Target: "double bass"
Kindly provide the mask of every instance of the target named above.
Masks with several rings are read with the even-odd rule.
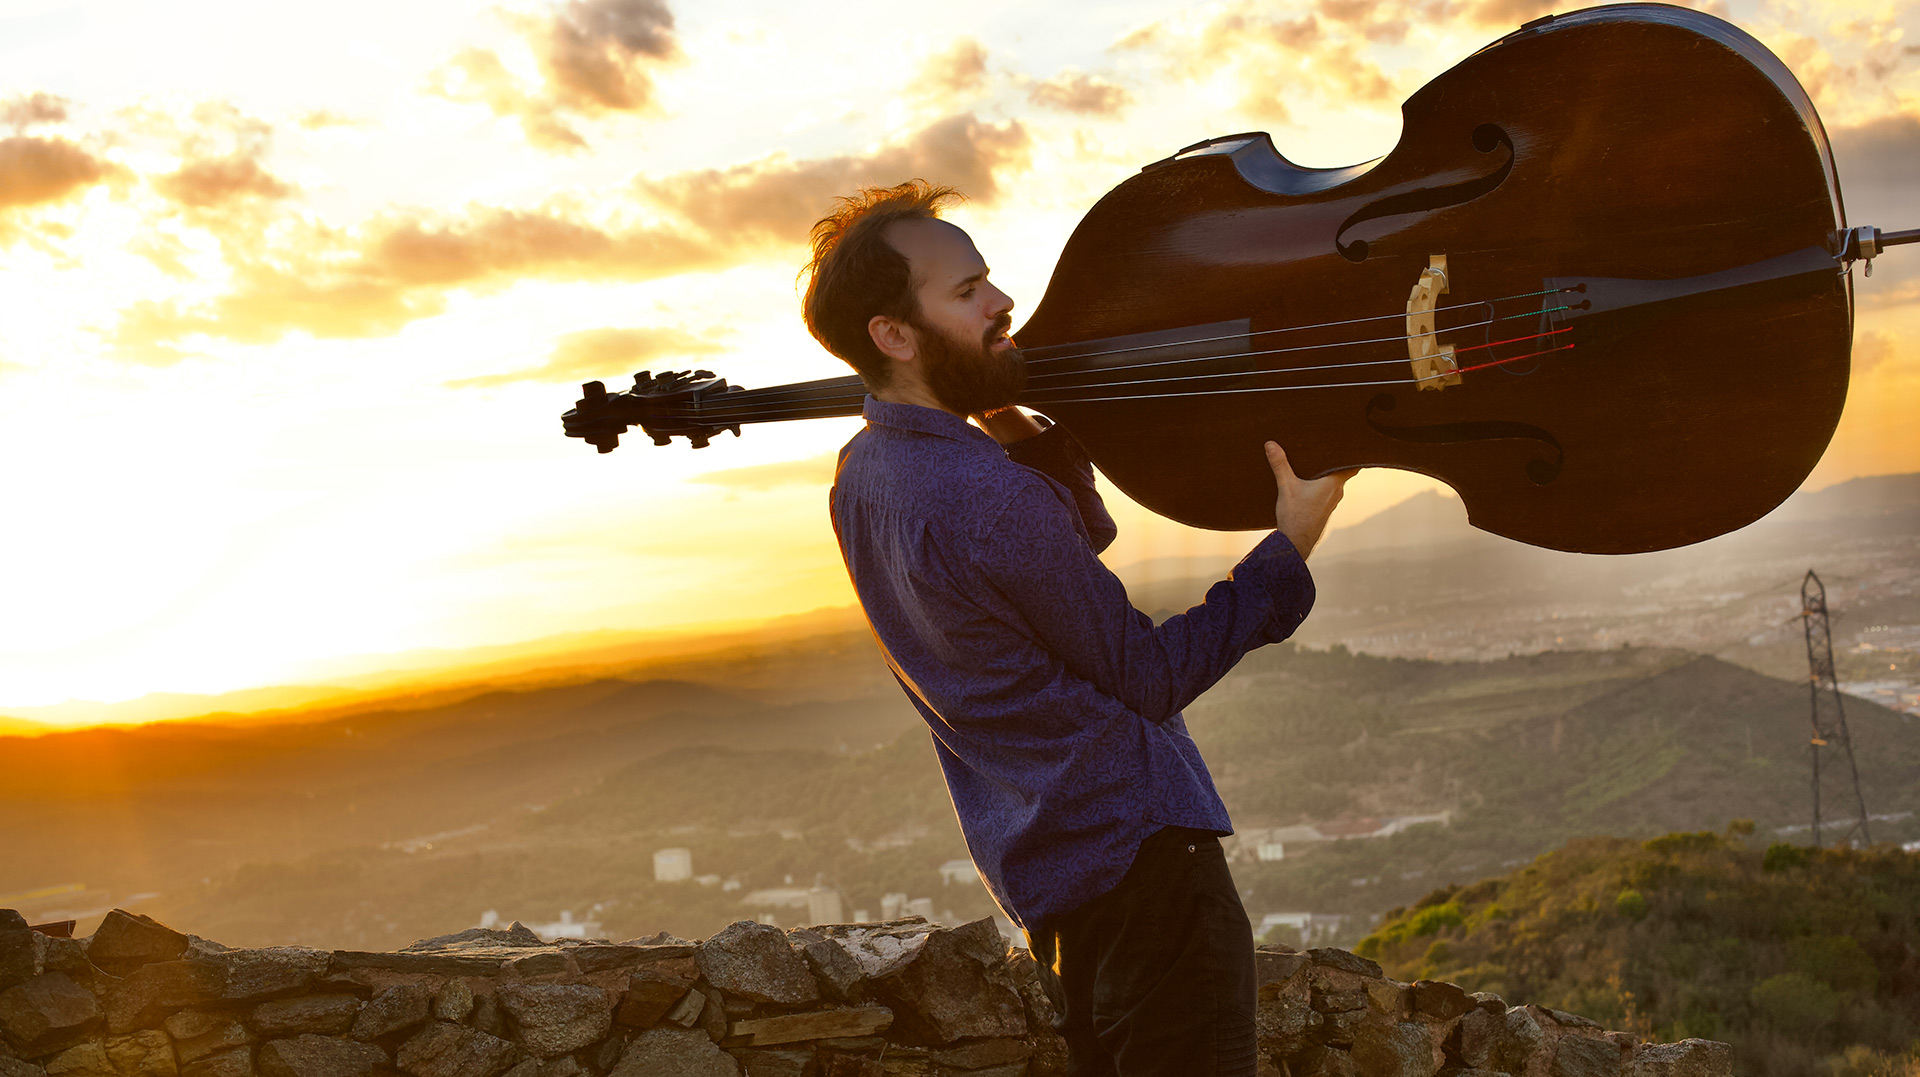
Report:
[[[1920,235],[1848,226],[1827,135],[1806,93],[1780,59],[1735,25],[1690,9],[1636,2],[1529,21],[1429,82],[1403,104],[1403,137],[1386,157],[1345,168],[1305,168],[1287,161],[1264,132],[1212,138],[1145,166],[1098,201],[1070,235],[1042,299],[1016,336],[1030,373],[1020,404],[1069,429],[1109,481],[1151,511],[1202,529],[1270,529],[1274,481],[1259,445],[1274,439],[1305,477],[1356,467],[1399,467],[1452,486],[1477,528],[1545,548],[1590,553],[1648,552],[1705,540],[1757,520],[1799,487],[1831,439],[1847,393],[1852,333],[1852,265]],[[747,391],[705,371],[636,374],[633,388],[614,394],[592,381],[564,423],[606,453],[630,425],[664,445],[683,435],[696,447],[749,423],[859,414],[865,390],[855,375]]]

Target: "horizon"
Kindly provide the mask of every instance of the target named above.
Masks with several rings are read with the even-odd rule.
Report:
[[[629,444],[606,458],[560,436],[556,419],[588,377],[617,381],[638,368],[710,367],[739,385],[762,386],[844,373],[801,328],[794,284],[810,222],[850,186],[925,173],[972,196],[951,218],[974,236],[1022,318],[1037,307],[1061,244],[1093,201],[1139,167],[1211,134],[1267,129],[1284,155],[1307,166],[1346,166],[1392,149],[1408,94],[1549,4],[1480,0],[1437,22],[1418,4],[1132,1],[1091,10],[996,3],[899,19],[871,2],[822,19],[762,0],[695,6],[649,0],[337,6],[319,21],[228,0],[154,7],[128,0],[7,0],[0,11],[0,254],[0,455],[0,496],[16,515],[0,539],[9,617],[0,627],[0,710],[302,685],[352,664],[523,646],[582,633],[690,633],[848,607],[853,600],[822,503],[832,455],[858,420],[770,424],[700,451]],[[1920,143],[1920,3],[1701,3],[1760,38],[1803,80],[1830,132],[1852,222],[1909,228]],[[1920,379],[1920,254],[1893,249],[1857,285],[1853,387],[1833,443],[1801,489],[1920,469],[1920,430],[1907,419]],[[1105,486],[1122,531],[1109,564],[1234,559],[1256,536],[1193,530],[1152,515]],[[1334,525],[1351,526],[1440,483],[1377,468],[1354,480]]]

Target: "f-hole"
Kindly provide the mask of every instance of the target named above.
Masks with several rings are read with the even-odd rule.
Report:
[[[1551,458],[1536,458],[1525,464],[1525,474],[1534,484],[1544,486],[1558,478],[1565,461],[1564,449],[1551,433],[1538,426],[1510,421],[1490,420],[1420,425],[1389,425],[1378,420],[1377,415],[1392,412],[1397,405],[1393,395],[1383,393],[1375,396],[1367,405],[1365,417],[1369,426],[1382,435],[1401,442],[1423,444],[1454,444],[1499,440],[1521,440],[1533,442],[1551,451]]]
[[[1357,264],[1368,258],[1369,246],[1366,240],[1343,241],[1347,231],[1356,225],[1375,219],[1409,213],[1430,211],[1471,201],[1499,187],[1512,170],[1516,154],[1513,141],[1503,129],[1493,124],[1482,124],[1472,131],[1471,142],[1480,153],[1490,153],[1503,145],[1507,151],[1505,159],[1493,172],[1475,179],[1437,187],[1423,188],[1382,198],[1363,206],[1345,220],[1336,233],[1336,246],[1343,257]]]

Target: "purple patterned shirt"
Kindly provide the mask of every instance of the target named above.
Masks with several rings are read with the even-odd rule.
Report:
[[[1060,427],[1003,448],[965,420],[942,410],[865,399],[866,427],[842,449],[830,503],[836,534],[854,586],[887,662],[928,725],[970,853],[997,903],[1024,929],[1079,906],[1118,884],[1144,838],[1168,824],[1230,834],[1232,825],[1180,712],[1252,649],[1287,638],[1308,614],[1315,590],[1303,560],[1279,531],[1262,540],[1203,603],[1158,625],[1132,607],[1121,582],[1095,556],[1116,534],[1082,452]]]

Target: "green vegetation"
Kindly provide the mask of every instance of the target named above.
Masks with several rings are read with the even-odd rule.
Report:
[[[1397,977],[1443,979],[1499,994],[1511,1003],[1535,1003],[1586,1015],[1614,1027],[1666,1039],[1700,1036],[1732,1042],[1736,1049],[1735,1071],[1746,1076],[1912,1074],[1920,1060],[1920,858],[1886,843],[1866,849],[1813,849],[1775,844],[1763,851],[1747,844],[1753,825],[1742,821],[1725,832],[1678,832],[1642,842],[1608,838],[1577,839],[1510,874],[1433,892],[1409,908],[1394,910],[1357,948]]]

